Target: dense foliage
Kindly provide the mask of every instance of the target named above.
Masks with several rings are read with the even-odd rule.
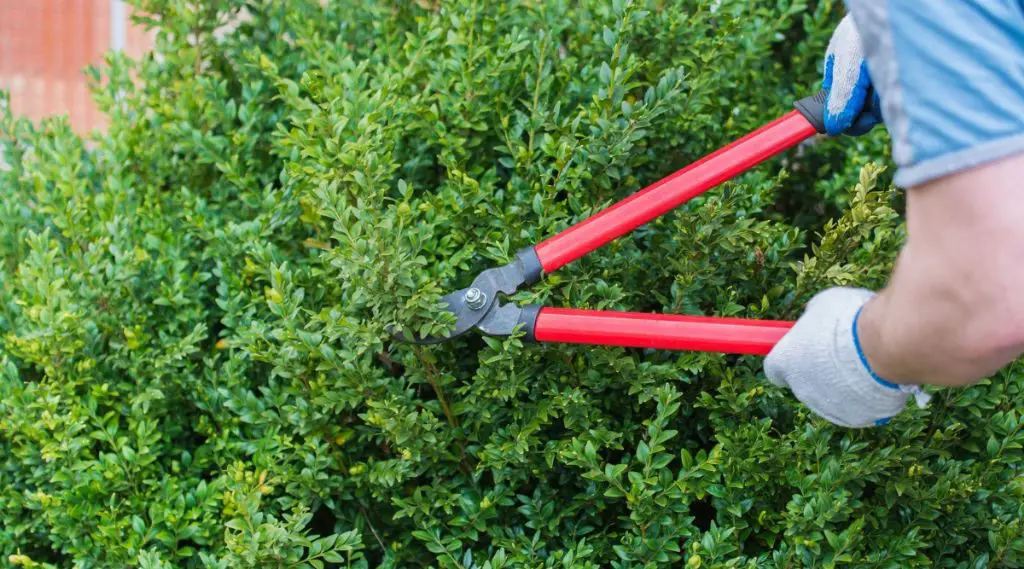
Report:
[[[115,54],[94,75],[97,99],[111,120],[107,133],[80,138],[60,118],[33,125],[3,109],[0,120],[0,563],[23,567],[406,567],[479,568],[598,567],[1018,567],[1024,560],[1022,371],[1015,366],[971,389],[940,391],[927,409],[911,409],[883,429],[833,428],[763,379],[760,357],[522,343],[519,339],[471,338],[420,348],[390,340],[389,327],[434,331],[450,326],[437,300],[479,272],[789,110],[791,102],[818,89],[821,54],[842,9],[839,0],[322,2],[311,0],[135,0],[157,32],[157,50],[138,62]],[[794,319],[807,297],[832,283],[882,287],[904,233],[883,129],[864,137],[814,141],[773,160],[558,272],[513,300],[559,306]]]

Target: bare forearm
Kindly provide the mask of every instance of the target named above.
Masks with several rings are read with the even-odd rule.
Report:
[[[954,386],[972,383],[996,371],[1009,363],[1021,353],[1022,347],[1015,339],[995,336],[1006,332],[995,331],[1003,325],[996,321],[1005,317],[996,309],[998,305],[959,295],[952,285],[942,281],[921,282],[922,271],[908,254],[894,275],[891,285],[870,301],[864,308],[859,321],[859,334],[865,354],[875,373],[893,382]]]
[[[1024,352],[1024,304],[1021,286],[1024,280],[1024,187],[1024,156],[1019,156],[908,190],[908,243],[902,251],[888,286],[866,305],[861,314],[858,329],[865,355],[876,374],[893,382],[944,385],[962,385],[972,383],[999,370]]]

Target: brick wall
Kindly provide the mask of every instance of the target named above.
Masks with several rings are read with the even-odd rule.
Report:
[[[111,49],[123,49],[133,56],[143,52],[149,46],[149,37],[144,31],[133,26],[129,20],[130,8],[118,0],[0,0],[0,89],[10,93],[13,110],[34,120],[53,114],[66,114],[76,130],[81,132],[106,126],[104,118],[96,109],[87,90],[84,69],[89,64],[100,64],[104,53]]]

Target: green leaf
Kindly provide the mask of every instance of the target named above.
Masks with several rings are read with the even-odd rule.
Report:
[[[671,455],[665,453],[657,454],[652,463],[652,467],[656,470],[661,470],[667,467],[672,461],[674,457]]]
[[[610,29],[608,27],[604,27],[603,30],[602,35],[604,43],[609,47],[614,47],[616,40],[616,36],[614,32]]]
[[[136,533],[140,535],[144,535],[146,530],[144,520],[143,522],[142,518],[134,514],[131,519],[133,528]]]
[[[634,471],[630,471],[627,476],[632,485],[639,486],[644,486],[644,479],[642,474],[638,472]]]
[[[995,456],[999,453],[1000,447],[999,442],[993,437],[989,437],[986,448],[988,456]]]
[[[640,441],[637,446],[636,455],[638,462],[645,464],[649,461],[650,457],[650,449],[645,441]]]
[[[621,478],[622,473],[627,469],[627,465],[623,464],[606,464],[604,472],[606,477],[613,479],[617,479]]]
[[[693,467],[694,461],[692,455],[685,449],[680,449],[680,458],[682,465],[684,469],[689,469]]]

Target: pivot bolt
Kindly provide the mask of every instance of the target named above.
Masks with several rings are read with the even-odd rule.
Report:
[[[470,288],[465,295],[465,301],[467,306],[472,310],[480,310],[485,304],[487,299],[485,294],[477,288]]]

